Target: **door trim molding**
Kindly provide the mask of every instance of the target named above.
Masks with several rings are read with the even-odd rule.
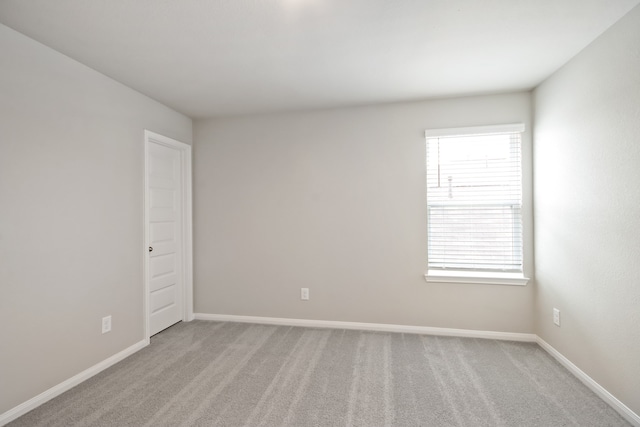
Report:
[[[149,296],[149,258],[146,252],[149,245],[149,233],[148,224],[149,220],[148,191],[149,146],[152,143],[163,145],[180,151],[182,192],[182,230],[183,266],[182,272],[183,288],[182,301],[183,305],[182,314],[182,321],[190,321],[194,319],[193,308],[193,273],[192,196],[192,167],[191,146],[181,142],[145,129],[144,134],[144,217],[143,221],[144,239],[144,293],[143,298],[144,326],[144,339],[150,339],[149,309],[150,305]]]

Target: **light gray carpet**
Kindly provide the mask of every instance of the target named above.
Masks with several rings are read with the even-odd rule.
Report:
[[[419,335],[195,321],[175,326],[153,337],[150,346],[13,422],[11,426],[416,426],[625,426],[629,425],[611,408],[583,385],[536,344]]]

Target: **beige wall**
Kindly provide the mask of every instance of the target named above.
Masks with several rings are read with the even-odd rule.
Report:
[[[535,92],[534,168],[535,182],[535,249],[537,286],[536,305],[537,333],[636,413],[640,414],[640,80],[640,6],[636,8],[538,88]],[[553,326],[552,307],[561,309],[561,328]]]
[[[533,332],[532,287],[426,283],[423,276],[426,266],[425,129],[523,122],[529,127],[530,93],[511,94],[300,113],[195,121],[194,134],[195,311],[200,313],[382,323],[528,333]],[[529,186],[530,137],[528,132],[524,135],[526,182]],[[300,287],[310,287],[310,301],[300,301]],[[527,246],[527,268],[532,269],[532,249]],[[531,244],[531,226],[526,226],[526,239]]]
[[[0,414],[143,339],[142,303],[143,279],[143,141],[145,128],[190,143],[192,127],[191,120],[88,68],[0,24],[0,219]],[[101,336],[101,317],[113,315],[113,331]]]

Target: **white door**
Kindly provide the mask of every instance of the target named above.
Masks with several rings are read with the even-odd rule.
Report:
[[[149,140],[147,141],[147,172],[148,246],[148,290],[149,336],[153,335],[183,319],[183,273],[184,263],[182,243],[183,239],[183,206],[181,158],[181,150]]]

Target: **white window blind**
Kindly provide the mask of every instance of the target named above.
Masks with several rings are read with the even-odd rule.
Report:
[[[448,270],[496,272],[522,272],[522,190],[521,167],[521,135],[525,126],[519,124],[471,128],[434,130],[426,132],[427,146],[428,270]]]

